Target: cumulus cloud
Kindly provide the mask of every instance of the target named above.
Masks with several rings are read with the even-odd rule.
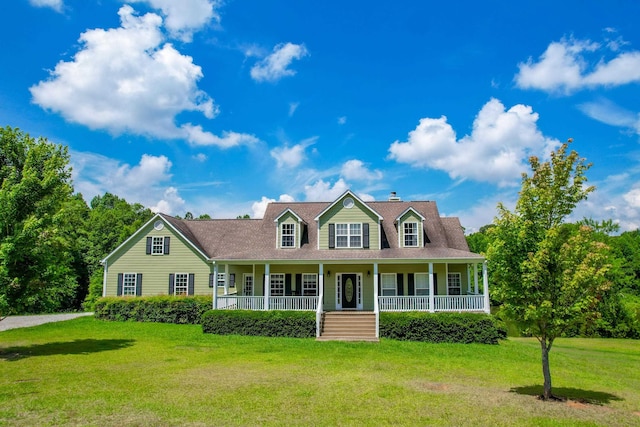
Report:
[[[583,113],[592,118],[606,124],[617,127],[630,130],[640,135],[640,114],[627,110],[619,106],[607,99],[603,98],[593,102],[589,102],[578,105],[578,107]]]
[[[261,200],[253,203],[251,208],[252,210],[252,218],[257,219],[263,218],[265,212],[268,204],[276,201],[276,199],[267,198],[266,196],[262,196]],[[282,202],[291,202],[295,201],[293,197],[287,194],[282,194],[277,201]]]
[[[144,154],[137,165],[123,164],[119,161],[99,154],[83,152],[72,152],[71,157],[74,185],[75,190],[83,195],[86,200],[90,200],[94,197],[109,192],[125,199],[130,203],[138,202],[148,207],[170,214],[176,214],[181,212],[185,201],[180,197],[176,188],[170,185],[172,176],[170,172],[172,165],[171,161],[165,156],[155,156]]]
[[[305,185],[304,190],[306,201],[333,201],[349,189],[349,185],[341,178],[332,185],[330,182],[326,182],[321,179],[310,185]]]
[[[271,156],[276,160],[278,168],[294,168],[300,165],[306,158],[305,150],[308,146],[312,145],[317,141],[317,137],[312,137],[302,141],[301,143],[297,144],[290,147],[286,144],[280,147],[273,148],[270,152]]]
[[[251,77],[258,82],[275,82],[286,76],[292,76],[296,74],[296,71],[288,68],[294,59],[301,59],[309,54],[304,44],[294,44],[289,42],[285,44],[279,44],[275,46],[272,53],[254,65],[250,72]]]
[[[447,117],[421,119],[416,129],[410,131],[406,142],[395,141],[389,148],[389,157],[397,162],[409,164],[415,167],[435,169],[447,172],[452,179],[468,179],[494,183],[500,186],[508,186],[518,182],[521,173],[527,170],[529,156],[534,155],[545,157],[559,145],[559,141],[544,136],[537,127],[538,114],[529,106],[518,104],[506,110],[504,105],[497,99],[492,99],[482,107],[474,121],[471,135],[466,135],[458,140],[455,131],[447,121]]]
[[[357,159],[349,160],[343,164],[341,170],[341,174],[345,179],[355,181],[367,181],[367,182],[379,180],[383,178],[383,173],[379,170],[370,170],[365,166],[363,162]]]
[[[208,0],[182,0],[178,1],[172,0],[128,0],[129,3],[135,2],[148,4],[153,8],[161,11],[165,18],[164,25],[173,37],[189,43],[192,39],[193,33],[201,29],[212,21],[220,22],[220,17],[215,8],[220,4],[216,1]]]
[[[525,89],[538,89],[549,92],[559,92],[570,93],[580,89],[601,86],[617,86],[640,81],[640,51],[621,52],[621,48],[625,43],[620,40],[609,41],[601,43],[571,38],[551,43],[536,62],[530,57],[527,62],[518,64],[519,70],[515,77],[515,81],[518,87]],[[595,58],[594,52],[602,55],[614,53],[614,57],[606,61],[600,56]]]
[[[197,81],[203,77],[201,67],[194,64],[190,56],[182,55],[169,43],[163,43],[164,37],[161,31],[162,18],[152,12],[138,17],[130,5],[123,5],[119,11],[121,22],[120,28],[86,30],[80,37],[81,48],[74,56],[72,61],[58,63],[47,80],[42,81],[30,88],[34,103],[44,108],[60,114],[68,121],[81,124],[93,129],[102,129],[116,135],[128,132],[134,134],[166,139],[185,139],[196,145],[217,145],[223,148],[256,140],[251,136],[228,132],[219,137],[190,124],[179,126],[175,123],[177,115],[184,112],[198,112],[210,119],[217,115],[218,109],[211,97],[197,87]]]
[[[39,7],[48,7],[60,13],[62,12],[64,5],[63,0],[29,0],[29,2],[32,6]]]
[[[342,125],[346,124],[347,120],[347,118],[346,116],[342,116],[337,119],[337,123],[340,125]]]

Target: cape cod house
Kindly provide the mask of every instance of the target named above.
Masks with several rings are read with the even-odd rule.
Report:
[[[379,313],[383,311],[465,311],[490,313],[486,261],[481,255],[470,252],[458,218],[441,217],[434,201],[402,201],[394,194],[386,201],[365,202],[349,190],[332,202],[275,202],[269,204],[262,219],[183,220],[159,213],[104,259],[103,296],[126,296],[168,294],[175,295],[212,294],[214,309],[283,310],[311,310],[316,312],[318,338],[336,338],[355,336],[377,339]]]

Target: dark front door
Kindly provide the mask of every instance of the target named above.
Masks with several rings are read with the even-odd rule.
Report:
[[[357,292],[357,274],[342,274],[342,309],[353,309],[357,308],[357,300],[356,296]]]

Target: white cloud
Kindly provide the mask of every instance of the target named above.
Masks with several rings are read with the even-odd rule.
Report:
[[[220,22],[220,17],[215,8],[220,5],[217,1],[205,0],[182,0],[178,1],[172,0],[126,0],[130,2],[146,3],[155,9],[161,10],[165,18],[164,22],[165,26],[172,36],[186,42],[191,41],[193,33],[201,29],[212,21]]]
[[[253,203],[251,209],[252,209],[252,213],[251,217],[255,219],[263,218],[265,212],[268,204],[276,201],[275,199],[271,199],[264,196],[262,196],[261,200]],[[278,202],[293,202],[294,198],[287,194],[282,194],[279,198]]]
[[[544,136],[537,127],[538,114],[529,106],[518,104],[507,110],[499,100],[491,99],[482,108],[474,120],[472,133],[458,140],[455,132],[444,115],[438,119],[428,118],[421,119],[417,127],[409,133],[407,142],[394,141],[389,149],[391,159],[420,168],[429,168],[445,171],[453,179],[469,179],[493,183],[503,186],[517,184],[522,172],[527,170],[529,156],[536,155],[544,158],[559,145],[559,141]]]
[[[330,182],[326,182],[321,179],[310,185],[305,185],[304,190],[306,201],[333,201],[349,189],[349,185],[341,178],[332,185]]]
[[[288,68],[294,59],[301,59],[309,54],[304,44],[294,44],[289,42],[285,44],[279,44],[275,46],[272,53],[268,56],[254,65],[250,72],[251,76],[255,81],[262,82],[264,81],[273,82],[277,81],[284,77],[296,75],[296,71]]]
[[[63,0],[29,0],[29,2],[32,6],[39,7],[48,7],[60,13],[62,12],[64,5]]]
[[[620,40],[603,43],[595,43],[588,40],[578,40],[572,38],[550,43],[537,62],[530,57],[526,63],[518,64],[519,70],[515,77],[517,86],[524,89],[538,89],[549,92],[560,92],[569,93],[584,88],[599,86],[616,86],[640,81],[640,51],[620,52],[620,47],[626,44]],[[589,54],[605,51],[613,52],[617,55],[608,61],[598,57],[590,62]]]
[[[71,152],[71,159],[75,191],[83,194],[85,200],[90,201],[93,197],[109,192],[125,199],[130,203],[138,202],[148,207],[170,214],[180,213],[185,201],[180,197],[176,188],[170,184],[172,176],[170,172],[172,165],[171,161],[165,156],[155,156],[144,154],[137,165],[122,164],[120,161],[97,154],[85,152]]]
[[[291,117],[293,116],[299,106],[299,102],[293,102],[289,103],[289,109],[288,116]]]
[[[182,125],[181,129],[185,131],[185,139],[191,144],[195,146],[209,146],[213,145],[222,148],[228,148],[240,145],[249,145],[260,141],[254,135],[240,133],[229,131],[224,131],[220,137],[209,132],[203,130],[200,125],[193,125],[189,124]]]
[[[379,170],[370,170],[365,166],[363,162],[357,159],[352,159],[344,163],[341,169],[341,174],[344,178],[348,180],[359,181],[374,181],[382,179],[383,173]]]
[[[623,199],[627,202],[630,207],[635,208],[640,208],[640,187],[637,187],[632,189],[623,195]]]
[[[337,123],[340,125],[342,125],[346,124],[347,120],[347,118],[346,116],[342,116],[337,119]]]
[[[193,156],[193,158],[199,162],[205,162],[208,158],[209,157],[205,154],[203,153],[199,153]]]
[[[270,152],[271,156],[276,160],[278,168],[294,168],[300,165],[306,158],[305,150],[309,146],[315,144],[318,138],[316,137],[312,137],[307,139],[306,139],[301,142],[290,147],[286,143],[284,146],[273,148]]]
[[[589,102],[578,105],[578,107],[583,113],[592,118],[606,124],[626,129],[630,129],[637,134],[640,135],[640,114],[627,110],[606,99],[601,99],[594,102]]]
[[[80,37],[81,49],[74,56],[72,61],[58,63],[48,79],[30,87],[34,102],[44,108],[59,113],[68,121],[85,125],[92,129],[104,129],[113,134],[130,133],[168,139],[187,139],[194,144],[217,145],[225,147],[248,141],[255,137],[228,132],[221,138],[203,131],[200,126],[185,125],[177,127],[175,120],[177,115],[186,111],[200,112],[207,118],[213,118],[219,111],[211,97],[197,88],[197,82],[203,75],[200,67],[194,64],[192,58],[181,54],[168,43],[163,44],[163,36],[160,30],[162,19],[152,12],[138,17],[130,6],[124,4],[118,12],[121,20],[121,27],[107,30],[99,29],[87,30]]]

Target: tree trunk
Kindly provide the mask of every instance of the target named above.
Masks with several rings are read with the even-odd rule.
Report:
[[[544,380],[544,389],[542,397],[544,401],[553,398],[552,391],[552,386],[550,370],[549,363],[549,358],[550,342],[548,346],[546,337],[540,340],[541,346],[542,364],[542,368]]]

